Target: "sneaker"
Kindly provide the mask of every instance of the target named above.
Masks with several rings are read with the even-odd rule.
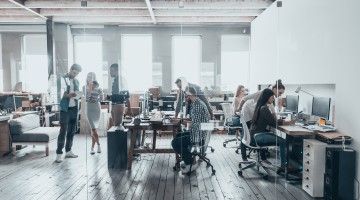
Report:
[[[91,148],[90,154],[93,155],[95,154],[94,148]]]
[[[119,125],[117,128],[117,130],[124,131],[125,129],[123,125]]]
[[[97,147],[97,153],[101,153],[101,148],[99,144]]]
[[[181,170],[183,174],[186,174],[190,172],[190,165],[186,165],[183,169],[182,167]],[[191,167],[191,172],[196,170],[198,166],[197,162],[195,165],[194,163]]]
[[[65,158],[76,158],[79,156],[77,155],[76,155],[71,151],[67,152],[66,153]]]
[[[57,153],[55,162],[60,163],[62,162],[62,154],[58,154]]]
[[[180,164],[180,168],[184,169],[186,166],[185,162],[183,161],[181,161]]]

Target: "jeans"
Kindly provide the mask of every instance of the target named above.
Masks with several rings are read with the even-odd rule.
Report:
[[[269,132],[266,132],[262,133],[258,133],[254,134],[254,140],[258,146],[275,146],[276,144],[276,139],[277,141],[277,145],[280,146],[280,152],[281,166],[285,166],[286,162],[285,151],[286,146],[285,139],[282,138],[277,136],[273,133]]]
[[[176,136],[172,141],[171,143],[172,147],[177,154],[181,155],[182,160],[184,161],[186,165],[190,165],[192,163],[191,146],[190,132],[184,132],[176,135]]]
[[[74,137],[77,120],[78,107],[70,107],[67,112],[63,111],[60,112],[60,132],[58,137],[56,154],[61,154],[63,153],[64,143],[65,145],[65,151],[67,152],[71,151],[71,149],[73,142],[73,137]],[[66,145],[65,142],[65,135],[66,137]]]

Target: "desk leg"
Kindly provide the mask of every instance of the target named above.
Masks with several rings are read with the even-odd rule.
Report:
[[[133,130],[130,130],[131,137],[129,150],[128,155],[128,161],[127,166],[128,170],[131,170],[132,166],[133,155],[135,143],[136,141],[136,133],[137,133],[136,129],[131,129]]]
[[[142,130],[141,146],[143,147],[144,146],[145,136],[145,130]]]
[[[285,169],[285,179],[288,180],[288,174],[289,158],[289,148],[290,142],[290,138],[287,134],[286,139],[286,152],[285,150],[286,154],[286,158]]]
[[[153,144],[152,149],[155,150],[156,148],[156,143],[157,131],[155,130],[153,130]]]

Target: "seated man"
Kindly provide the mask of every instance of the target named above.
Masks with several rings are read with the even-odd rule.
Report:
[[[191,102],[191,106],[190,113],[191,123],[190,132],[186,132],[178,134],[172,141],[172,146],[175,152],[181,155],[181,157],[185,165],[185,167],[181,169],[183,173],[188,173],[190,170],[190,166],[193,161],[191,154],[191,148],[193,144],[202,143],[205,141],[206,131],[201,131],[200,128],[201,123],[209,122],[210,118],[210,115],[208,110],[206,104],[197,97],[196,89],[189,87],[186,93],[188,99],[189,98]],[[196,169],[195,165],[192,169]]]

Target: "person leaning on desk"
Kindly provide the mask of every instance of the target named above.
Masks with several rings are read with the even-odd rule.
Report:
[[[272,132],[270,132],[269,127],[275,127],[278,125],[282,125],[293,124],[292,121],[277,120],[276,116],[272,113],[270,108],[273,104],[275,99],[275,93],[270,89],[264,89],[261,93],[256,105],[254,114],[252,120],[251,129],[250,127],[251,141],[252,143],[256,143],[259,146],[273,146],[277,145],[280,146],[280,152],[281,166],[277,172],[279,173],[284,171],[286,165],[285,150],[286,146],[285,145],[285,140],[282,138],[277,136]],[[261,152],[261,159],[266,160],[265,152]]]

